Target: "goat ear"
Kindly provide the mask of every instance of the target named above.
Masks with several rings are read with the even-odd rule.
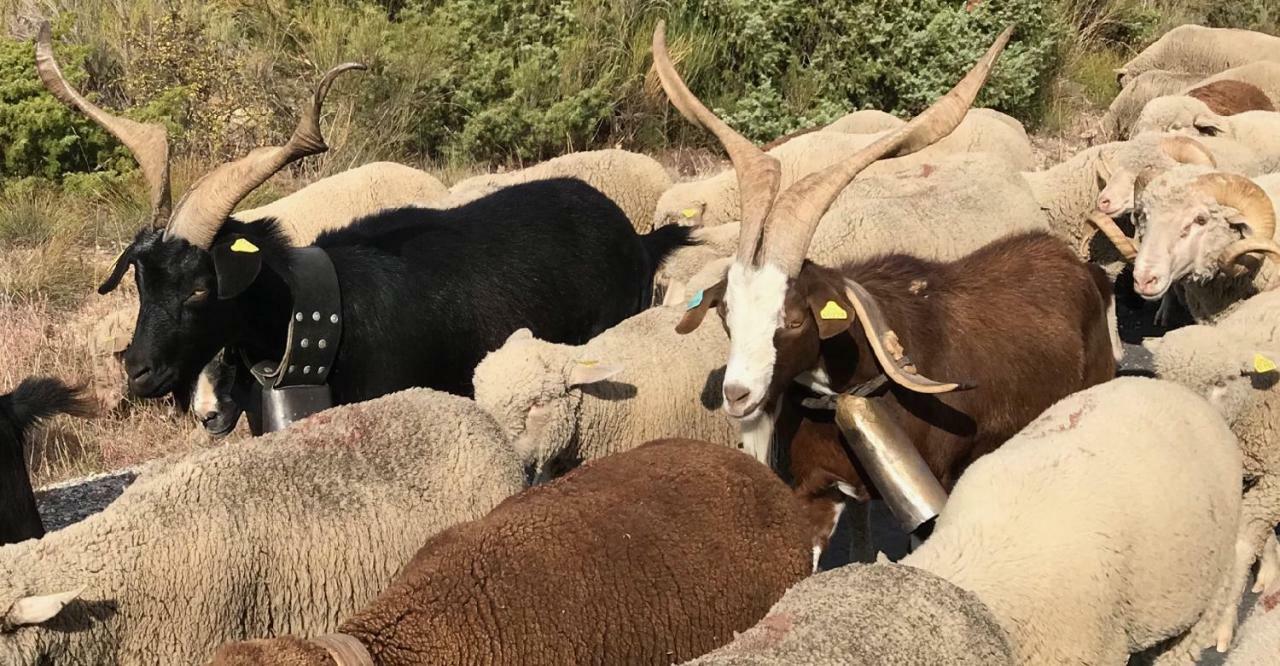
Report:
[[[806,302],[817,324],[820,339],[825,340],[847,332],[854,321],[855,315],[851,304],[843,293],[828,284],[819,282],[814,284],[806,296]]]
[[[698,328],[711,308],[716,307],[723,300],[726,288],[726,280],[721,280],[712,286],[695,292],[686,304],[686,312],[676,327],[676,332],[682,335],[687,334]]]
[[[4,617],[5,622],[11,626],[15,627],[41,624],[57,616],[66,606],[83,592],[84,587],[70,591],[51,595],[25,597],[15,601]]]
[[[132,245],[122,251],[113,263],[109,275],[99,287],[97,291],[101,295],[105,295],[115,290],[119,285],[125,274],[128,270],[132,262]]]
[[[212,252],[218,287],[218,297],[225,300],[237,296],[247,289],[256,279],[261,270],[262,264],[261,250],[249,240],[236,234],[214,246]]]
[[[1206,136],[1217,136],[1221,134],[1225,128],[1222,121],[1219,117],[1207,114],[1201,114],[1196,116],[1193,122],[1193,126],[1199,134]]]

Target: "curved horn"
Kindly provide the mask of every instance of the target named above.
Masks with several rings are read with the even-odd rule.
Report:
[[[1280,244],[1271,239],[1251,238],[1236,241],[1228,245],[1223,251],[1220,257],[1220,265],[1224,267],[1232,266],[1242,257],[1248,254],[1255,253],[1269,254],[1275,261],[1280,262]]]
[[[196,246],[207,249],[225,219],[242,199],[286,165],[301,158],[322,153],[328,150],[319,125],[322,104],[335,78],[345,71],[368,69],[365,65],[358,63],[345,63],[329,70],[318,85],[310,107],[304,112],[290,140],[283,146],[257,148],[241,159],[221,165],[195,182],[177,204],[165,234],[165,238],[182,238]]]
[[[1164,171],[1158,167],[1148,166],[1139,171],[1134,181],[1133,190],[1133,204],[1136,209],[1138,199],[1149,184]]]
[[[366,647],[357,639],[349,635],[340,633],[332,633],[309,639],[308,642],[325,649],[337,666],[374,666],[374,662]]]
[[[1177,162],[1184,164],[1206,165],[1216,167],[1216,159],[1204,144],[1192,138],[1183,136],[1172,136],[1163,138],[1160,142],[1160,149],[1168,156]]]
[[[886,375],[897,384],[917,393],[936,394],[972,389],[973,385],[939,382],[919,374],[906,355],[896,334],[891,328],[873,296],[854,280],[845,280],[845,293],[852,306],[877,359]]]
[[[908,123],[859,151],[844,161],[808,176],[793,185],[779,197],[764,231],[765,238],[763,242],[765,258],[779,266],[792,278],[798,274],[819,221],[842,191],[860,172],[881,158],[903,156],[916,152],[949,135],[961,122],[987,79],[994,64],[1008,42],[1014,29],[1011,25],[1001,33],[985,54],[953,89]]]
[[[738,177],[742,225],[739,237],[738,260],[749,265],[754,265],[764,223],[772,208],[779,189],[781,170],[778,160],[764,152],[721,120],[694,96],[675,69],[668,52],[665,34],[665,21],[660,19],[655,29],[652,45],[654,64],[663,88],[675,108],[689,121],[712,132],[728,153]]]
[[[137,162],[149,187],[153,227],[162,229],[169,219],[171,207],[169,168],[169,150],[166,127],[157,123],[141,123],[109,113],[84,98],[66,81],[54,56],[49,21],[43,21],[39,28],[36,40],[35,62],[37,71],[44,87],[62,103],[82,113],[119,140],[129,151]]]
[[[1232,266],[1244,255],[1256,252],[1270,254],[1280,261],[1280,253],[1274,240],[1276,225],[1276,212],[1270,197],[1253,181],[1241,175],[1222,173],[1212,173],[1200,176],[1193,181],[1193,186],[1215,199],[1219,204],[1237,209],[1244,218],[1251,231],[1250,236],[1232,243],[1225,248],[1219,257],[1221,266],[1225,269]]]
[[[1136,242],[1125,235],[1112,218],[1098,211],[1094,211],[1089,215],[1088,219],[1117,249],[1126,260],[1132,262],[1136,257],[1138,253]]]

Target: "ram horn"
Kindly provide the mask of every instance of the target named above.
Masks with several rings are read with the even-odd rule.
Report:
[[[221,165],[198,180],[178,202],[165,233],[165,238],[181,238],[200,248],[208,249],[224,220],[230,215],[241,200],[282,168],[299,159],[327,151],[328,147],[321,132],[319,123],[322,105],[336,77],[346,71],[368,69],[361,63],[345,63],[329,70],[318,85],[310,107],[306,109],[289,141],[283,146],[257,148],[241,159]]]
[[[655,29],[652,45],[654,64],[663,88],[674,107],[689,121],[712,132],[728,153],[738,177],[742,224],[739,236],[738,260],[747,265],[755,265],[764,223],[772,208],[778,192],[781,176],[780,163],[722,121],[691,92],[674,67],[667,48],[665,33],[665,21],[660,20]]]
[[[1240,175],[1221,172],[1202,175],[1194,180],[1192,186],[1212,197],[1221,205],[1237,209],[1244,218],[1253,238],[1268,239],[1274,238],[1276,226],[1276,214],[1272,201],[1263,189],[1250,179]]]
[[[62,103],[82,113],[119,140],[129,151],[137,162],[148,185],[152,215],[151,226],[162,229],[170,218],[171,206],[168,136],[164,126],[157,123],[142,123],[108,113],[83,97],[66,80],[57,63],[53,52],[50,23],[43,21],[37,33],[35,55],[36,69],[44,87]]]
[[[357,639],[349,635],[340,633],[332,633],[309,639],[308,642],[326,650],[337,666],[375,666],[372,658],[366,647]]]
[[[763,245],[764,259],[775,264],[791,277],[798,275],[819,221],[846,186],[863,170],[881,158],[904,156],[918,151],[949,135],[962,121],[987,79],[996,61],[1011,37],[1013,30],[1011,25],[1001,33],[985,54],[954,88],[907,124],[883,137],[842,162],[808,176],[793,185],[780,195],[765,226]]]
[[[1160,142],[1160,149],[1169,157],[1179,163],[1193,165],[1203,165],[1217,167],[1216,159],[1204,144],[1192,138],[1183,136],[1171,136],[1163,138]]]
[[[1273,239],[1251,238],[1235,241],[1227,246],[1221,254],[1220,265],[1224,267],[1232,266],[1244,255],[1255,253],[1267,254],[1280,264],[1280,244]]]
[[[1135,241],[1127,237],[1112,218],[1098,211],[1094,211],[1089,215],[1088,219],[1116,248],[1126,260],[1132,262],[1138,254],[1138,248]]]
[[[968,384],[939,382],[920,374],[907,357],[896,334],[892,329],[874,297],[855,281],[845,280],[845,293],[852,306],[876,357],[886,375],[897,384],[917,393],[938,394],[974,388]]]

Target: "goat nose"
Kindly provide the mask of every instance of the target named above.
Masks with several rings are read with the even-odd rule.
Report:
[[[735,405],[744,401],[749,397],[750,393],[748,388],[739,384],[726,384],[724,387],[724,394],[725,398],[731,405]]]

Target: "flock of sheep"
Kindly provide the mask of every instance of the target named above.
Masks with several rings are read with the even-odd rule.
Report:
[[[869,110],[759,149],[710,112],[678,76],[660,22],[653,39],[654,66],[674,107],[724,145],[734,168],[697,181],[674,183],[653,158],[616,149],[572,154],[521,171],[470,178],[448,189],[428,173],[392,163],[373,163],[320,181],[265,207],[231,213],[247,193],[287,163],[326,150],[317,120],[333,69],[286,147],[264,148],[212,172],[172,206],[164,129],[115,117],[81,97],[58,72],[46,25],[37,40],[36,67],[53,95],[106,127],[135,154],[150,185],[155,218],[118,260],[104,293],[133,267],[143,302],[124,367],[135,392],[179,395],[211,432],[226,433],[252,405],[243,397],[253,334],[175,338],[189,358],[163,369],[160,337],[189,329],[207,308],[250,318],[261,281],[279,279],[297,294],[290,254],[318,246],[332,258],[342,289],[343,334],[330,379],[337,405],[259,438],[147,464],[125,493],[97,516],[44,535],[23,464],[23,430],[56,412],[85,413],[84,400],[55,380],[32,379],[0,400],[0,590],[0,663],[149,664],[693,663],[697,664],[1124,663],[1137,652],[1158,663],[1192,663],[1213,647],[1241,666],[1280,660],[1280,560],[1280,243],[1280,36],[1185,25],[1128,62],[1096,145],[1053,167],[1036,171],[1026,131],[1008,115],[970,107],[1012,33],[1007,29],[952,91],[911,122]],[[637,252],[642,260],[626,272],[624,312],[561,331],[534,316],[522,326],[507,298],[561,278],[531,271],[512,282],[462,274],[420,282],[412,262],[446,261],[428,247],[464,225],[483,226],[586,210],[603,246],[525,247],[585,272]],[[902,524],[917,545],[904,559],[817,569],[841,515],[915,488],[884,471],[885,452],[912,459],[946,498],[937,516]],[[407,302],[426,327],[452,317],[449,332],[483,348],[457,395],[434,390],[430,373],[398,385],[416,343],[413,329],[365,349]],[[1117,333],[1117,310],[1139,298],[1161,302],[1157,324],[1187,312],[1195,323],[1128,346]],[[287,303],[270,354],[292,353],[294,323]],[[412,295],[361,284],[362,271],[413,284]],[[1240,627],[1237,614],[1255,565],[1259,605]],[[544,306],[567,317],[596,291]],[[430,304],[430,293],[472,293],[469,301]],[[492,242],[488,264],[507,263]]]

